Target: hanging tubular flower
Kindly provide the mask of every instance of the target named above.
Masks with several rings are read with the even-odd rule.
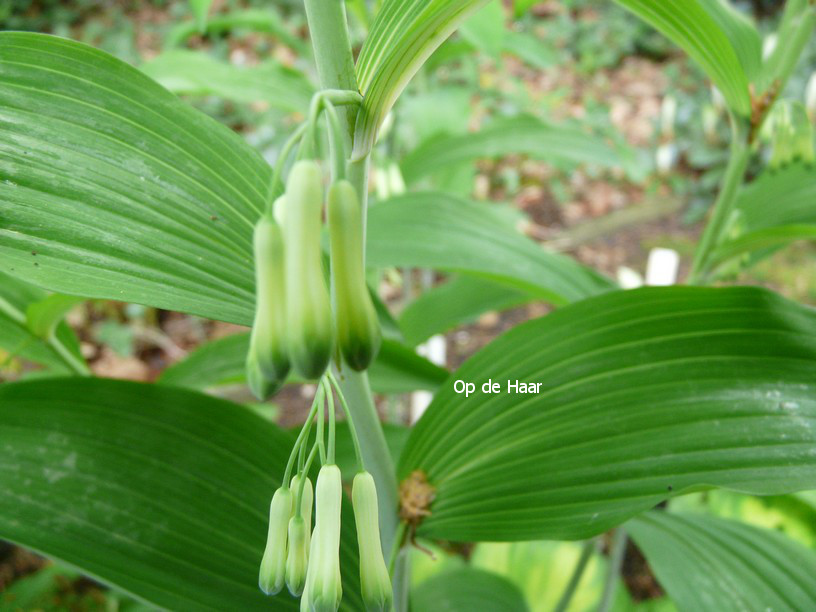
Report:
[[[311,545],[307,575],[307,582],[301,602],[301,610],[310,610],[316,612],[334,612],[338,609],[342,596],[339,556],[341,521],[342,484],[340,469],[335,465],[324,465],[319,472],[316,487],[316,522]]]
[[[283,588],[285,581],[285,574],[288,524],[293,508],[293,495],[291,489],[280,487],[275,493],[270,504],[269,523],[267,543],[260,568],[259,579],[259,585],[264,594],[271,595],[279,593]]]
[[[314,379],[322,375],[329,363],[333,346],[332,318],[330,301],[322,266],[321,235],[321,216],[323,201],[322,175],[319,165],[313,161],[303,160],[295,163],[289,175],[286,186],[284,219],[285,229],[286,290],[287,342],[290,357],[296,371],[305,378]]]
[[[306,477],[305,479],[300,508],[294,507],[294,516],[289,520],[288,533],[288,548],[286,564],[286,580],[287,588],[293,596],[300,596],[305,588],[308,560],[309,556],[313,493],[311,481]],[[292,480],[291,488],[296,498],[300,483],[300,476],[295,476]]]
[[[352,184],[344,179],[331,185],[328,197],[328,210],[331,252],[331,270],[336,300],[336,313],[335,323],[339,348],[344,359],[352,369],[359,371],[366,370],[380,349],[381,333],[377,314],[366,284],[363,257],[363,224],[360,200]]]
[[[264,399],[281,387],[289,372],[290,364],[285,342],[286,317],[284,297],[284,243],[280,225],[268,215],[263,215],[255,226],[253,238],[256,276],[256,296],[255,315],[247,360],[247,378],[254,394],[260,399]]]
[[[352,499],[355,518],[360,559],[360,576],[362,597],[367,611],[383,612],[390,609],[392,601],[392,588],[387,568],[383,557],[379,531],[377,493],[373,477],[367,472],[360,472],[353,478]]]

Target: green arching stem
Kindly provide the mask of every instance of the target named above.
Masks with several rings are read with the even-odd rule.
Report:
[[[597,547],[595,539],[585,541],[577,563],[563,594],[555,607],[554,612],[565,612],[569,606],[580,582],[593,553]]]
[[[744,121],[730,114],[732,138],[731,152],[722,184],[714,206],[711,218],[706,226],[700,242],[697,248],[689,280],[690,285],[704,281],[708,271],[708,259],[711,252],[719,243],[721,239],[743,180],[751,153],[748,138],[749,128]]]
[[[332,177],[333,181],[338,181],[345,178],[346,170],[346,165],[345,148],[343,144],[343,137],[342,130],[337,112],[332,102],[326,101],[324,105],[330,129],[330,133],[333,140],[337,145],[331,147],[332,152],[331,155],[333,163]]]
[[[300,431],[290,454],[284,474],[283,487],[288,488],[290,482],[291,474],[295,459],[298,455],[300,449],[308,435],[311,426],[311,422],[318,412],[318,407],[320,403],[321,388],[318,388],[307,418],[303,426]]]
[[[308,135],[302,142],[298,155],[299,159],[314,158],[319,148],[317,128],[319,119],[322,112],[330,107],[341,106],[358,106],[363,99],[358,92],[333,89],[326,89],[318,92],[311,99],[309,114],[307,122]],[[344,137],[336,141],[341,144],[339,149],[332,145],[332,156],[345,161]],[[342,135],[342,129],[337,118],[337,125],[330,134]],[[336,115],[336,110],[332,109]]]
[[[709,258],[712,251],[718,247],[722,239],[747,168],[751,153],[751,132],[760,128],[772,105],[768,105],[763,117],[754,117],[755,125],[750,127],[747,120],[730,115],[732,138],[731,152],[720,192],[715,203],[711,219],[706,227],[696,252],[688,283],[694,284],[705,282],[709,272]],[[766,86],[773,87],[778,95],[784,88],[802,54],[816,27],[816,5],[811,1],[798,18],[798,23],[785,23],[781,29],[792,30],[790,36],[778,41],[778,48],[765,65],[772,64],[772,72]]]
[[[362,472],[366,471],[365,465],[352,415],[339,384],[330,370],[326,376],[336,390],[340,403],[344,411],[349,426],[358,466],[358,471]]]
[[[90,376],[90,371],[86,363],[68,350],[67,347],[57,340],[52,333],[45,341],[60,357],[63,362],[77,375],[82,376]]]
[[[319,384],[317,393],[320,395],[320,399],[317,416],[316,443],[318,446],[320,456],[321,464],[325,465],[327,463],[326,458],[326,451],[324,437],[325,404],[325,389]]]
[[[299,480],[295,503],[294,507],[297,514],[300,514],[303,493],[305,486],[305,482],[308,476],[310,468],[318,449],[317,439],[312,447],[304,466],[300,473],[301,477]],[[311,526],[307,524],[307,529],[311,529]]]
[[[298,473],[302,473],[304,470],[306,451],[313,421],[313,418],[309,418],[304,425],[305,432],[303,441],[301,442],[298,457]]]
[[[366,374],[348,370],[339,382],[354,418],[355,427],[360,441],[362,455],[377,485],[379,513],[383,550],[389,554],[397,526],[397,481],[392,458],[388,448],[374,403]],[[341,89],[357,93],[358,89],[343,0],[304,0],[321,87],[328,89]],[[349,163],[347,167],[347,177],[359,194],[364,212],[366,206],[368,191],[368,156],[359,161]],[[347,151],[351,151],[356,117],[356,109],[337,108],[341,125],[346,125],[344,142]]]
[[[619,580],[628,538],[624,527],[617,527],[613,533],[610,551],[609,564],[601,599],[598,608],[598,612],[608,612],[612,606],[618,581]]]
[[[389,575],[393,577],[395,571],[396,563],[407,530],[408,524],[402,520],[398,525],[393,546],[391,548],[388,565]]]
[[[79,376],[89,376],[91,373],[87,365],[84,361],[73,354],[56,338],[55,334],[51,333],[45,338],[35,337],[43,342],[47,345],[55,352],[70,371]],[[0,312],[2,312],[20,326],[30,333],[28,322],[26,315],[15,306],[3,298],[0,298]],[[30,343],[24,343],[21,347],[17,348],[16,351],[20,351]]]
[[[324,390],[324,395],[327,401],[327,405],[329,425],[328,441],[327,464],[335,464],[336,419],[334,401],[332,390],[325,377],[321,380]]]
[[[358,92],[353,56],[348,30],[344,0],[304,0],[305,7],[320,84],[323,89],[337,89]],[[349,151],[357,113],[355,108],[350,112],[344,109],[340,113],[341,120],[347,127],[346,131],[350,136],[346,144]]]
[[[274,167],[269,189],[269,196],[267,200],[266,213],[270,218],[273,218],[273,207],[275,199],[283,192],[283,184],[281,179],[286,161],[290,156],[295,146],[302,137],[309,125],[305,122],[300,124],[286,142],[283,147]]]

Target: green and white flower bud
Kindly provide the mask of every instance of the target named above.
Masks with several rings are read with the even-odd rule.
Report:
[[[289,538],[286,567],[286,579],[287,587],[293,596],[299,596],[303,593],[306,581],[310,544],[313,498],[313,491],[310,479],[306,478],[304,485],[300,506],[294,508],[294,514],[289,522],[288,534]],[[295,476],[290,483],[297,504],[297,497],[300,484],[300,476]]]
[[[352,497],[360,558],[360,570],[361,590],[364,604],[368,612],[384,612],[390,609],[393,597],[391,582],[382,552],[378,520],[377,492],[373,477],[367,471],[356,474],[353,482]]]
[[[246,372],[247,384],[255,397],[263,401],[276,393],[283,384],[279,381],[272,381],[266,378],[260,367],[255,350],[253,346],[253,339],[251,339],[249,351],[247,355],[245,367]]]
[[[328,198],[328,209],[331,251],[331,270],[335,294],[335,324],[339,349],[344,359],[353,370],[364,371],[371,363],[379,350],[381,342],[381,332],[378,317],[366,284],[363,253],[364,239],[361,203],[353,186],[348,181],[342,180],[331,185]]]
[[[288,547],[285,571],[286,584],[289,591],[295,598],[303,593],[305,587],[308,561],[309,544],[307,538],[307,527],[302,516],[296,515],[289,520],[288,531]]]
[[[340,469],[335,465],[324,465],[320,470],[316,486],[316,522],[311,544],[306,586],[300,608],[316,612],[336,612],[340,604],[342,593],[339,556],[341,521],[342,486]]]
[[[264,594],[271,595],[279,593],[283,588],[285,581],[288,529],[288,524],[293,510],[293,495],[291,490],[281,487],[275,493],[270,504],[268,536],[266,547],[261,563],[259,577],[259,585]]]
[[[287,342],[287,346],[294,369],[304,378],[315,379],[322,375],[329,363],[333,348],[333,337],[331,304],[322,265],[321,237],[323,196],[322,175],[319,165],[313,161],[303,160],[295,163],[289,175],[286,186],[284,219],[285,231]]]
[[[247,363],[247,377],[253,390],[260,399],[265,399],[265,394],[256,392],[264,387],[273,388],[281,386],[289,372],[290,364],[285,341],[286,317],[284,294],[285,281],[284,242],[280,226],[273,218],[263,215],[255,226],[253,238],[256,276],[256,297],[255,314]],[[258,369],[269,384],[263,386],[258,379]]]

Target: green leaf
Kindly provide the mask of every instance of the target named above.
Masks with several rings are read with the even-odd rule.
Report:
[[[370,151],[376,139],[378,129],[403,89],[437,47],[449,37],[464,19],[485,4],[489,0],[385,0],[374,21],[358,58],[357,65],[358,86],[364,98],[357,120],[353,154],[353,159],[361,159]]]
[[[812,610],[816,597],[816,553],[775,532],[720,518],[662,512],[650,512],[628,523],[626,528],[646,557],[657,578],[681,611],[706,610]]]
[[[521,16],[533,7],[539,0],[513,0],[514,14],[517,18]]]
[[[816,492],[804,492],[775,496],[751,496],[723,490],[713,490],[672,499],[668,507],[673,512],[706,514],[750,524],[760,528],[773,530],[801,544],[816,549],[816,507],[807,502],[807,495],[814,495]]]
[[[372,388],[376,393],[393,394],[406,393],[418,390],[436,391],[449,375],[448,371],[416,353],[413,349],[400,342],[384,339],[381,346],[380,352],[369,370],[369,377]]]
[[[742,189],[735,205],[747,230],[754,231],[778,226],[808,223],[816,224],[816,211],[812,203],[816,200],[816,168],[813,164],[793,163],[788,166],[775,171],[767,170],[754,182]],[[772,207],[767,204],[771,201],[775,202]]]
[[[187,105],[129,65],[85,45],[46,35],[0,32],[0,180],[0,270],[61,293],[127,301],[240,323],[251,322],[254,299],[251,246],[252,227],[265,203],[270,170],[264,160],[235,133]]]
[[[249,343],[249,333],[240,333],[206,343],[183,360],[165,369],[160,378],[162,384],[185,387],[190,389],[203,390],[220,386],[245,382],[245,361]],[[368,371],[373,391],[380,393],[404,393],[419,389],[434,390],[447,378],[448,372],[418,355],[410,348],[397,341],[385,338],[376,360]]]
[[[290,31],[273,6],[267,5],[263,9],[231,10],[225,14],[215,15],[210,18],[205,25],[205,29],[201,30],[196,22],[187,22],[181,23],[171,29],[165,40],[165,47],[169,48],[181,46],[191,37],[198,33],[205,33],[209,35],[224,35],[236,30],[269,34],[275,36],[297,52],[299,56],[308,56],[310,50],[308,45]]]
[[[729,0],[699,0],[700,4],[716,23],[729,40],[735,51],[748,81],[753,82],[762,67],[762,40],[759,32],[754,24],[746,14],[734,8]]]
[[[514,583],[522,592],[532,612],[553,612],[565,590],[579,561],[584,543],[573,542],[533,541],[534,542],[488,543],[482,542],[475,546],[469,561],[475,567],[495,573]],[[573,597],[569,610],[586,611],[595,610],[601,598],[608,567],[607,559],[597,549],[592,552]],[[616,599],[611,609],[622,612],[631,608],[630,598],[621,580],[616,591]]]
[[[474,203],[443,193],[410,193],[371,207],[368,214],[367,259],[371,266],[383,267],[392,266],[430,268],[471,272],[525,290],[538,297],[559,304],[580,299],[612,289],[615,285],[603,276],[565,256],[547,251],[509,226],[506,218],[496,206]]]
[[[20,280],[0,272],[0,346],[12,355],[18,356],[43,365],[57,374],[79,371],[87,372],[87,367],[81,355],[78,340],[68,325],[63,322],[54,321],[53,333],[38,335],[30,327],[27,312],[37,304],[42,304],[49,299],[45,292]]]
[[[308,107],[315,88],[301,72],[286,67],[270,59],[257,66],[240,67],[219,61],[203,52],[177,49],[165,52],[139,67],[144,73],[172,92],[179,94],[199,96],[212,95],[242,103],[265,102],[271,107],[290,112],[304,112]]]
[[[52,294],[43,299],[29,304],[26,310],[26,318],[27,324],[32,333],[43,339],[50,339],[56,332],[57,326],[67,313],[75,306],[83,302],[85,298],[59,294]]]
[[[430,516],[419,526],[419,535],[456,540],[582,539],[601,532],[671,496],[701,488],[722,487],[757,494],[779,494],[816,487],[816,312],[761,289],[668,287],[611,293],[580,302],[514,328],[471,358],[447,381],[414,429],[400,461],[400,477],[421,469],[437,490]],[[540,384],[535,393],[508,392],[508,380]],[[475,384],[475,392],[468,397],[453,390],[456,379]],[[481,386],[489,379],[500,384],[500,393],[482,394]]]
[[[731,9],[721,5],[721,0],[676,0],[670,3],[663,0],[615,0],[620,4],[630,10],[681,47],[705,72],[722,93],[730,108],[743,117],[750,117],[751,107],[748,83],[748,70],[755,70],[752,37],[745,28],[748,24]],[[731,42],[730,36],[735,36],[735,44]],[[746,64],[741,63],[741,56]]]
[[[499,59],[503,49],[506,31],[504,11],[500,0],[491,0],[482,8],[462,23],[459,32],[461,36],[475,47],[495,59]]]
[[[206,29],[208,14],[213,0],[189,0],[190,5],[194,15],[197,28],[200,32],[204,32]]]
[[[736,222],[732,238],[721,244],[712,254],[712,261],[722,262],[732,257],[751,252],[753,262],[770,253],[776,248],[797,240],[814,238],[816,234],[816,210],[812,204],[816,199],[816,165],[796,162],[777,170],[766,169],[759,178],[741,190],[734,205]],[[772,207],[767,202],[774,202]]]
[[[551,42],[544,40],[532,33],[510,30],[506,30],[504,40],[504,50],[520,59],[536,69],[547,69],[557,64],[561,59],[561,51]]]
[[[294,438],[242,407],[196,393],[159,386],[98,379],[57,379],[0,385],[0,448],[4,449],[0,477],[0,537],[73,565],[87,574],[156,606],[179,610],[297,610],[297,601],[285,594],[269,599],[257,587],[257,572],[265,543],[269,502],[281,476]],[[349,512],[344,518],[342,549],[344,606],[348,609],[360,609],[353,524]]]
[[[496,310],[505,310],[532,300],[533,298],[530,294],[493,281],[467,275],[461,275],[425,292],[407,306],[400,315],[399,323],[405,337],[410,344],[417,345],[436,334],[445,332],[460,325],[472,322],[485,312]]]
[[[237,333],[204,343],[183,359],[165,369],[158,380],[163,384],[198,390],[204,390],[230,384],[245,383],[245,363],[249,345],[249,333]]]
[[[494,120],[476,132],[462,135],[439,135],[424,142],[403,160],[401,167],[405,180],[409,183],[415,183],[442,168],[447,168],[454,164],[514,154],[526,154],[538,159],[555,162],[574,164],[592,164],[607,168],[620,168],[622,152],[600,138],[573,127],[548,124],[535,117],[526,114]]]
[[[460,612],[466,610],[478,610],[482,612],[525,612],[529,610],[523,596],[517,587],[505,578],[483,570],[468,568],[461,568],[434,576],[424,581],[411,591],[411,602],[413,610],[432,610],[440,612]]]

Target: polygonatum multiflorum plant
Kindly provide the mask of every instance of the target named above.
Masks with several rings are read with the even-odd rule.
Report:
[[[816,238],[814,144],[815,80],[803,105],[788,83],[816,27],[813,0],[787,0],[772,43],[764,45],[756,26],[726,0],[617,0],[681,48],[713,84],[723,110],[709,110],[706,125],[728,116],[730,153],[685,285],[622,290],[612,279],[521,235],[503,212],[435,187],[434,174],[456,164],[516,151],[637,174],[628,149],[588,132],[526,115],[498,118],[475,134],[433,137],[400,158],[388,117],[413,77],[479,45],[502,20],[502,3],[479,0],[303,0],[319,86],[288,68],[267,71],[272,103],[299,118],[271,165],[237,134],[193,108],[150,78],[172,64],[152,62],[143,73],[92,47],[52,35],[0,32],[0,346],[43,367],[46,375],[0,385],[0,537],[65,562],[151,606],[167,609],[435,610],[611,609],[633,607],[617,586],[629,539],[638,545],[666,596],[659,603],[685,610],[808,610],[816,606],[816,503],[816,311],[765,289],[731,286],[736,274],[793,241]],[[88,298],[124,301],[249,326],[252,332],[212,341],[147,384],[93,378],[63,315]],[[487,310],[533,300],[548,301],[556,310],[505,332],[451,373],[417,355],[416,345]],[[245,406],[204,392],[226,382],[245,384],[260,402],[275,397],[285,385],[304,382],[312,404],[301,427],[289,433]],[[376,291],[380,271],[439,269],[456,277],[418,297],[395,319]],[[432,389],[433,401],[411,429],[382,426],[371,390],[385,395]],[[309,51],[280,21],[257,11],[234,19],[244,26],[259,23],[308,57]],[[749,525],[741,509],[760,503],[799,536]],[[552,576],[553,593],[522,591],[533,567]],[[213,67],[198,52],[174,53],[172,59],[203,72]],[[348,31],[347,6],[364,41],[354,52]],[[437,51],[466,22],[465,45]],[[207,2],[191,2],[206,31]],[[372,163],[379,201],[368,207]],[[426,548],[446,561],[427,571]],[[518,15],[535,3],[516,1]]]

